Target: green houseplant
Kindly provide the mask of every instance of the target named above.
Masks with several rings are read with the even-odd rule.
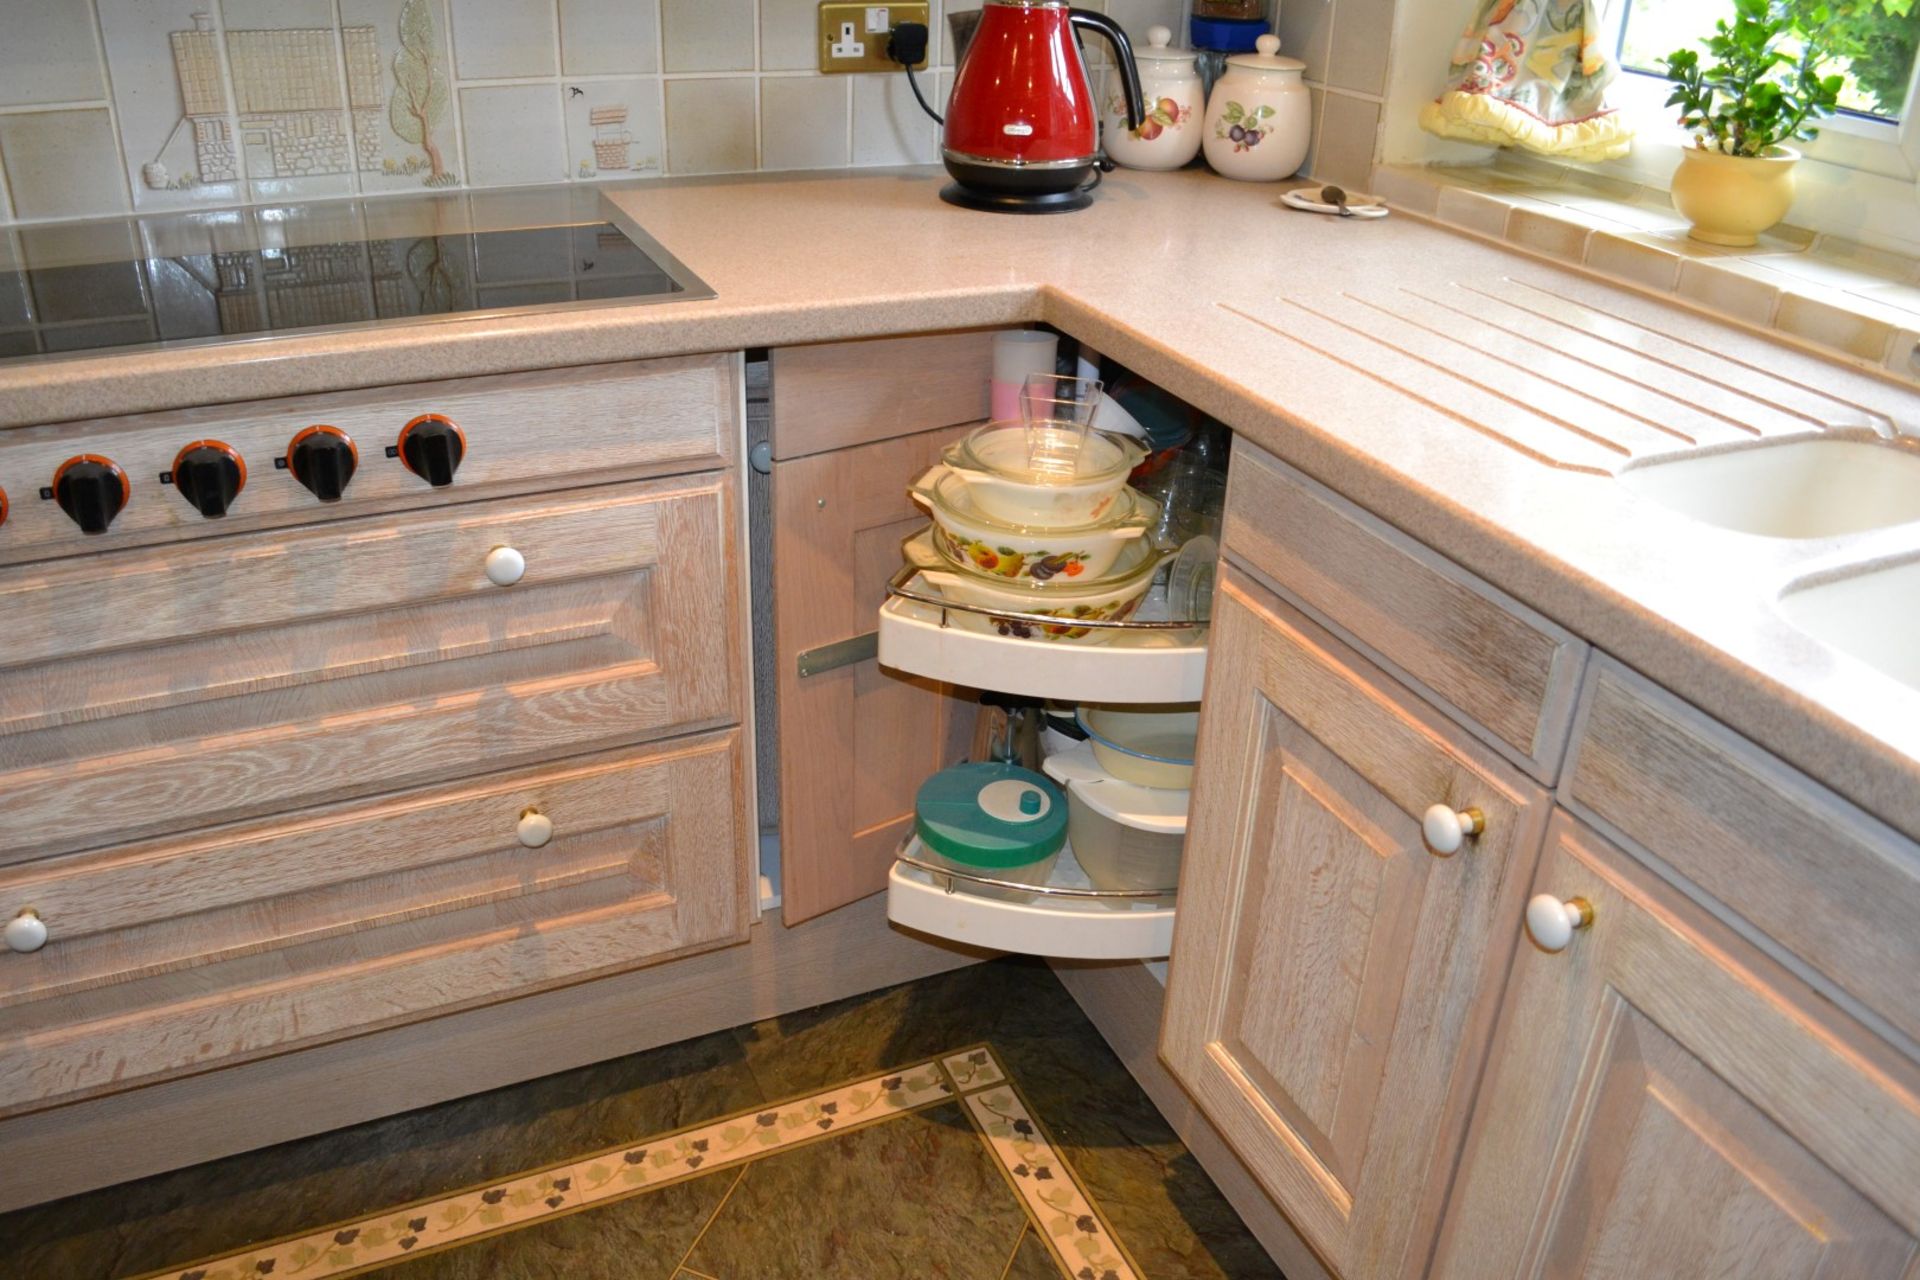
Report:
[[[1834,13],[1826,5],[1770,0],[1735,0],[1733,19],[1721,19],[1704,43],[1708,63],[1693,49],[1680,49],[1662,60],[1674,88],[1667,105],[1681,108],[1680,123],[1693,134],[1695,145],[1684,150],[1671,187],[1675,208],[1693,224],[1692,237],[1715,244],[1747,246],[1785,215],[1793,200],[1793,168],[1799,153],[1786,144],[1817,136],[1813,121],[1833,113],[1844,83],[1841,74],[1821,72],[1834,53],[1827,37]]]

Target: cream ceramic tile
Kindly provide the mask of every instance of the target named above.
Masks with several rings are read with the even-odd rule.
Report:
[[[853,83],[853,134],[851,163],[857,166],[924,164],[938,160],[938,128],[915,100],[903,74],[885,75],[850,76]]]
[[[1754,265],[1777,273],[1788,282],[1815,285],[1852,292],[1860,292],[1905,282],[1899,274],[1885,273],[1857,260],[1827,258],[1810,250],[1762,253],[1749,250],[1739,253],[1742,259]]]
[[[385,74],[369,54],[375,33],[356,23],[345,34],[337,30],[333,0],[221,0],[221,14],[228,79],[239,124],[240,161],[252,200],[260,201],[336,197],[355,193],[356,139],[347,117],[349,101],[363,110],[380,109]],[[344,72],[341,56],[343,38],[350,38],[355,51],[350,78]]]
[[[450,30],[444,0],[431,0],[413,9],[408,44],[403,46],[400,20],[405,0],[339,0],[340,21],[346,32],[350,60],[357,49],[366,66],[379,68],[381,93],[371,106],[355,105],[350,112],[355,133],[359,179],[364,191],[416,190],[456,185],[465,171],[458,141],[455,103],[450,94],[430,92],[435,81],[443,86],[451,76]]]
[[[849,81],[844,77],[770,77],[761,81],[761,170],[776,170],[839,167],[849,164]]]
[[[990,1152],[1001,1163],[1055,1256],[1066,1260],[1072,1275],[1105,1280],[1140,1280],[1140,1273],[1121,1248],[1109,1225],[1080,1186],[1078,1179],[1014,1089],[1002,1086],[968,1094],[964,1100],[969,1113],[982,1132]]]
[[[671,79],[666,82],[666,121],[668,172],[678,175],[751,171],[756,165],[756,83],[750,78]]]
[[[562,83],[562,99],[571,176],[577,179],[659,176],[665,170],[660,81],[654,77],[632,77],[623,79]]]
[[[1302,60],[1306,64],[1305,79],[1323,84],[1327,70],[1335,21],[1335,0],[1283,0],[1274,28],[1281,41],[1281,53]]]
[[[818,64],[818,5],[816,0],[760,0],[760,67],[766,70],[814,70]]]
[[[1147,29],[1154,25],[1166,25],[1175,32],[1174,45],[1188,44],[1183,19],[1184,6],[1177,0],[1107,0],[1104,9],[1126,32],[1134,45],[1145,46]],[[963,7],[961,0],[957,0],[956,7]]]
[[[0,162],[6,169],[11,199],[18,218],[28,219],[119,213],[129,209],[128,196],[108,111],[103,108],[0,115]]]
[[[545,76],[554,75],[558,69],[554,0],[450,0],[455,65],[460,80]]]
[[[559,0],[561,74],[568,76],[599,75],[633,75],[658,71],[658,0]]]
[[[1379,96],[1385,93],[1389,46],[1393,23],[1395,0],[1340,0],[1333,16],[1333,26],[1325,73],[1326,82],[1331,86]]]
[[[568,158],[560,114],[560,90],[550,84],[518,86],[486,86],[459,90],[459,102],[469,182],[477,186],[563,181],[568,177]]]
[[[0,106],[105,99],[106,87],[90,5],[76,0],[29,0],[9,6],[5,16],[5,36],[0,41]]]
[[[1662,247],[1634,237],[1601,230],[1593,230],[1586,246],[1586,264],[1597,271],[1654,289],[1672,291],[1675,287],[1683,259]]]
[[[1580,262],[1584,256],[1588,237],[1594,233],[1586,226],[1566,219],[1556,210],[1527,207],[1515,207],[1506,222],[1506,236],[1511,243],[1572,262]]]
[[[1710,309],[1757,326],[1769,326],[1781,295],[1777,284],[1760,273],[1742,269],[1736,263],[1708,258],[1681,259],[1676,291],[1682,296]]]
[[[1355,191],[1365,191],[1370,188],[1380,114],[1380,104],[1327,91],[1319,114],[1318,141],[1312,171],[1317,177]]]
[[[1851,306],[1844,295],[1836,298],[1795,290],[1783,291],[1772,323],[1776,329],[1878,365],[1885,361],[1896,327],[1883,319],[1861,314]]]
[[[755,0],[662,0],[663,64],[667,72],[753,70],[754,64]]]
[[[983,1046],[943,1057],[941,1064],[962,1092],[1004,1083],[1007,1077],[991,1050]]]
[[[1510,201],[1485,193],[1450,185],[1440,191],[1436,206],[1436,215],[1441,221],[1494,237],[1505,237],[1508,218],[1515,206]]]
[[[1372,181],[1373,194],[1393,205],[1417,213],[1433,216],[1442,186],[1423,168],[1411,166],[1385,166],[1375,171]]]
[[[123,160],[135,207],[143,211],[238,202],[242,195],[237,126],[222,68],[222,43],[211,4],[163,5],[144,0],[97,0]]]

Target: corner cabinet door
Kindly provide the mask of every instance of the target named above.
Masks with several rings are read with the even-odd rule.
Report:
[[[1821,999],[1642,866],[1563,813],[1556,817],[1535,889],[1592,904],[1592,922],[1558,955],[1523,943],[1517,955],[1486,1083],[1437,1260],[1436,1275],[1447,1280],[1505,1280],[1510,1277],[1737,1277],[1741,1280],[1891,1280],[1920,1273],[1920,1072],[1852,1025]]]
[[[978,704],[944,685],[880,668],[873,643],[887,582],[902,565],[902,542],[927,523],[927,517],[907,496],[908,486],[933,464],[956,431],[941,429],[773,464],[775,630],[778,698],[782,913],[789,926],[884,890],[896,850],[912,823],[915,795],[925,777],[966,757]]]
[[[1303,1236],[1342,1280],[1418,1275],[1425,1265],[1513,941],[1512,929],[1545,822],[1546,797],[1486,749],[1469,742],[1365,661],[1229,565],[1217,590],[1193,816],[1186,848],[1161,1049],[1162,1056]],[[1433,804],[1482,812],[1486,830],[1448,857],[1424,845],[1421,816]]]

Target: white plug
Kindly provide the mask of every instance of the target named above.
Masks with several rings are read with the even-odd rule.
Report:
[[[858,39],[854,22],[846,21],[840,24],[839,39],[830,46],[830,55],[835,58],[861,58],[865,56],[866,45]]]

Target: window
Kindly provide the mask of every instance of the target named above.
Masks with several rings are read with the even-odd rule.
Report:
[[[1847,117],[1898,125],[1914,97],[1916,50],[1920,48],[1920,4],[1910,0],[1844,0],[1838,5],[1822,5],[1820,0],[1789,0],[1789,8],[1811,14],[1817,6],[1840,10],[1832,20],[1836,43],[1853,51],[1849,56],[1836,58],[1831,67],[1843,75],[1841,124]],[[1614,0],[1619,7],[1618,60],[1625,71],[1658,77],[1662,74],[1658,59],[1679,48],[1696,46],[1729,11],[1727,0]]]
[[[1785,0],[1792,7],[1810,12],[1821,6],[1840,11],[1838,21],[1854,52],[1831,63],[1846,78],[1841,112],[1818,123],[1819,137],[1802,148],[1809,159],[1845,170],[1860,170],[1911,184],[1920,169],[1920,0]],[[1694,45],[1731,11],[1731,0],[1590,0],[1607,5],[1608,38],[1624,71],[1607,93],[1610,103],[1637,119],[1642,163],[1652,160],[1663,147],[1687,143],[1665,101],[1670,88],[1657,61],[1676,49]],[[1629,162],[1621,168],[1638,171],[1642,165]]]

